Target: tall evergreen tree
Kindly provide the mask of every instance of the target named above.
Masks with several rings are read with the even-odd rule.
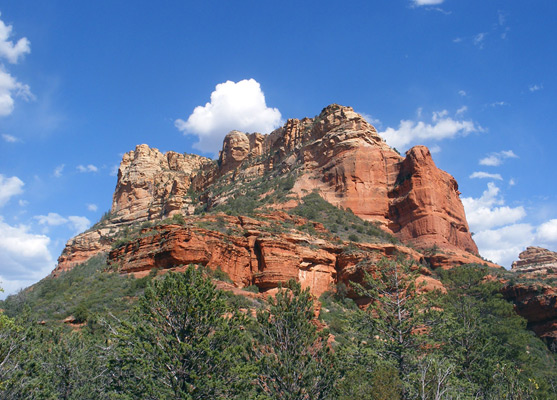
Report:
[[[230,310],[221,291],[217,291],[211,280],[203,276],[202,272],[191,266],[183,273],[170,273],[148,286],[131,320],[121,325],[116,334],[117,344],[110,365],[113,375],[113,392],[124,398],[158,399],[163,398],[177,398],[186,399],[229,398],[239,378],[234,372],[235,360],[241,357],[241,348],[238,344],[242,335],[240,326],[243,319],[241,315]]]
[[[312,322],[314,315],[313,301],[309,290],[301,290],[300,284],[290,280],[285,288],[281,288],[274,298],[269,296],[268,303],[268,309],[257,312],[258,332],[256,337],[254,357],[257,363],[256,381],[262,392],[272,399],[297,400],[315,400],[331,398],[336,378],[336,371],[334,358],[327,344],[326,337],[319,335],[315,326]]]

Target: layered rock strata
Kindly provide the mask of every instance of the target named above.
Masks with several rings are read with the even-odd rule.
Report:
[[[511,269],[516,272],[524,274],[525,273],[545,274],[552,273],[557,273],[557,253],[540,247],[531,246],[519,254],[519,260],[513,262]]]
[[[503,288],[503,294],[506,299],[514,303],[517,313],[528,321],[528,327],[551,346],[557,346],[557,253],[540,247],[528,247],[525,251],[521,252],[517,261],[513,262],[511,270],[515,277]]]
[[[364,276],[363,271],[373,269],[381,258],[404,256],[415,262],[417,268],[423,268],[424,258],[422,254],[405,246],[386,243],[368,243],[352,244],[340,242],[316,223],[314,228],[321,233],[315,237],[297,229],[286,229],[276,234],[276,228],[286,222],[298,227],[307,225],[310,221],[281,212],[270,215],[265,215],[258,218],[228,216],[224,214],[201,217],[193,217],[184,225],[171,224],[142,229],[137,238],[110,251],[108,261],[122,273],[129,273],[141,276],[148,274],[153,269],[170,269],[191,264],[202,265],[214,270],[220,269],[230,277],[236,287],[256,286],[263,292],[276,288],[280,283],[293,279],[300,282],[303,288],[308,288],[317,297],[340,281],[350,286],[352,281],[361,282]],[[443,290],[441,283],[426,274],[419,279],[425,282],[426,290]]]
[[[238,188],[262,177],[269,178],[289,175],[295,178],[291,192],[291,202],[277,206],[283,208],[297,204],[295,200],[316,189],[324,199],[336,206],[348,209],[363,219],[378,222],[383,229],[394,234],[401,240],[423,248],[435,247],[441,250],[446,264],[450,265],[453,260],[477,260],[477,248],[470,234],[456,183],[453,177],[436,167],[427,148],[420,146],[412,148],[404,158],[386,144],[372,125],[350,108],[333,104],[327,107],[315,118],[291,119],[282,127],[267,135],[256,133],[248,134],[233,130],[226,137],[217,162],[199,156],[169,152],[164,154],[146,145],[137,146],[135,150],[125,154],[120,167],[110,215],[100,226],[69,241],[60,259],[55,273],[67,269],[100,251],[106,251],[114,239],[125,226],[144,221],[159,221],[177,214],[191,216],[196,208],[201,206],[209,210],[216,205],[225,203],[230,195],[226,188]]]

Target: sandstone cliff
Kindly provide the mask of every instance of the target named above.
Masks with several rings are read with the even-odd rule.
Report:
[[[306,193],[316,191],[331,204],[349,210],[362,219],[373,222],[402,241],[423,249],[435,248],[440,250],[423,257],[430,265],[447,267],[466,262],[484,262],[476,256],[477,248],[471,237],[454,177],[436,167],[427,148],[421,146],[413,147],[404,158],[385,143],[374,127],[349,107],[330,105],[314,118],[291,119],[282,127],[267,135],[232,131],[226,137],[217,162],[199,156],[169,152],[164,154],[143,144],[123,156],[110,214],[91,230],[69,241],[59,260],[54,275],[103,251],[110,251],[115,241],[126,235],[124,230],[143,222],[159,221],[177,214],[189,218],[197,211],[211,211],[233,200],[241,202],[249,189],[259,185],[256,200],[265,198],[267,208],[287,210],[295,206]],[[290,261],[280,258],[281,262],[272,268],[278,279],[282,279],[279,270],[292,268],[304,270],[304,255],[293,254]],[[272,254],[278,249],[299,252],[291,249],[292,239],[280,244],[267,244],[268,239],[260,238],[257,246],[240,244],[243,249],[258,248]],[[239,265],[230,266],[227,272],[245,282],[245,260],[251,249],[234,253]],[[277,191],[276,186],[264,185],[285,178],[291,179],[286,196],[272,198],[271,194]],[[204,263],[213,265],[208,257],[217,257],[221,244],[205,249]],[[204,232],[204,245],[224,239],[215,233]],[[264,266],[273,265],[272,257],[264,260]],[[122,271],[133,270],[132,263]],[[283,273],[287,275],[302,277],[297,273]]]
[[[517,313],[528,321],[528,327],[549,344],[557,345],[557,291],[556,287],[557,277],[557,253],[540,247],[529,247],[519,255],[519,259],[512,264],[513,277],[503,289],[503,294],[506,299],[514,303]]]

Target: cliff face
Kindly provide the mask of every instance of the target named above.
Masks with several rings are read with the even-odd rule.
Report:
[[[363,277],[363,264],[370,269],[383,257],[394,257],[404,255],[415,261],[417,266],[425,262],[422,254],[405,246],[386,243],[369,243],[353,244],[349,249],[346,244],[337,240],[320,223],[312,223],[304,218],[277,211],[270,214],[262,214],[254,218],[221,214],[191,217],[183,224],[162,225],[143,229],[137,238],[110,251],[109,262],[119,266],[120,272],[143,276],[153,269],[171,269],[192,264],[199,264],[215,270],[220,269],[228,274],[236,287],[256,286],[263,291],[277,287],[279,283],[293,279],[300,282],[303,288],[307,287],[318,297],[338,282],[350,283]],[[443,287],[440,282],[425,275],[426,291]],[[311,223],[314,233],[309,234],[299,229]]]
[[[526,274],[553,274],[557,273],[557,253],[543,248],[531,246],[519,254],[519,260],[513,262],[511,269],[517,273]]]
[[[450,266],[452,261],[481,262],[467,224],[456,181],[450,175],[436,167],[427,148],[420,146],[412,148],[404,158],[386,144],[373,127],[349,107],[330,105],[314,118],[292,119],[269,135],[232,131],[226,137],[217,163],[199,156],[169,152],[164,154],[143,144],[124,155],[119,171],[111,212],[107,219],[93,229],[69,241],[54,272],[65,270],[101,251],[109,251],[113,243],[125,227],[146,221],[159,221],[177,214],[190,218],[198,207],[208,211],[238,196],[238,188],[247,187],[261,180],[270,181],[287,175],[292,181],[286,201],[266,205],[278,209],[287,209],[295,206],[304,195],[315,190],[331,204],[351,211],[364,220],[373,221],[402,241],[411,243],[420,248],[438,247],[442,253],[427,260],[440,266]],[[299,254],[271,269],[300,269],[304,262]],[[251,250],[238,259],[238,265],[228,271],[242,282],[246,278],[240,273]],[[264,240],[254,248],[273,253]],[[211,254],[221,251],[215,247],[205,250]],[[263,265],[272,265],[272,258],[265,258]]]
[[[503,290],[503,294],[506,299],[514,303],[517,313],[526,319],[530,328],[550,345],[557,344],[557,290],[554,283],[557,279],[557,253],[540,247],[529,247],[519,255],[519,259],[512,264],[512,270],[515,276],[515,280],[508,283]]]

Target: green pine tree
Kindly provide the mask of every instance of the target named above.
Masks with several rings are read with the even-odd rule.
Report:
[[[328,346],[324,335],[320,335],[312,321],[314,317],[313,301],[308,289],[302,290],[298,283],[290,281],[285,288],[281,288],[274,298],[269,296],[268,309],[257,312],[258,332],[254,346],[254,358],[257,364],[256,381],[261,391],[271,399],[298,400],[314,400],[331,398],[336,378],[336,371],[334,358]]]
[[[184,273],[168,273],[160,280],[155,280],[147,287],[131,320],[123,323],[116,332],[116,345],[109,367],[114,371],[112,390],[123,398],[158,399],[162,398],[205,399],[230,398],[241,377],[235,372],[236,364],[242,358],[241,335],[240,327],[244,320],[240,314],[229,310],[222,292],[216,289],[212,282],[191,265]]]

